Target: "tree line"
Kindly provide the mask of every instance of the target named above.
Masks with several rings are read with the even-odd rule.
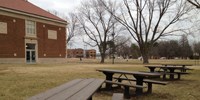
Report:
[[[189,40],[188,40],[186,35],[182,35],[180,39],[178,40],[177,40],[159,41],[155,43],[150,51],[149,55],[149,58],[154,59],[158,59],[162,58],[167,59],[199,59],[200,49],[200,42],[193,43],[189,43]],[[136,44],[131,44],[130,46],[126,44],[119,46],[116,50],[116,55],[125,58],[123,59],[129,58],[136,59],[140,57],[141,57],[140,50],[139,51],[139,46]]]

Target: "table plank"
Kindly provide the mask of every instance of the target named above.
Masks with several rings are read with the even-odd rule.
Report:
[[[69,88],[75,84],[76,84],[82,81],[84,79],[78,79],[74,80],[62,85],[51,89],[39,94],[28,99],[29,100],[45,100],[50,97],[57,94],[62,91],[64,91],[64,90]]]
[[[69,100],[67,99],[74,95],[74,93],[78,92],[79,91],[84,88],[84,87],[88,85],[93,81],[96,79],[85,79],[81,81],[75,85],[71,86],[71,87],[64,90],[53,96],[47,99],[50,100]]]
[[[141,72],[127,71],[122,70],[118,70],[104,69],[99,69],[96,71],[103,72],[111,73],[122,74],[127,74],[131,75],[144,76],[160,76],[160,73],[155,73]]]
[[[190,64],[161,64],[164,66],[193,66]]]
[[[98,88],[99,90],[99,88],[103,83],[105,80],[101,79],[96,79],[94,80],[83,89],[72,96],[73,97],[68,98],[68,100],[88,100],[89,98],[87,97],[90,97],[92,93],[93,94]]]

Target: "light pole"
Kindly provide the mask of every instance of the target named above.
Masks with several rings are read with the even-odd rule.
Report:
[[[87,45],[85,43],[84,48],[84,52],[83,57],[86,58],[86,53]]]
[[[114,57],[115,47],[114,38],[115,34],[114,31],[114,27],[113,29],[113,33],[111,34],[113,38],[112,42],[113,40],[112,53],[112,64],[114,64],[115,55]]]

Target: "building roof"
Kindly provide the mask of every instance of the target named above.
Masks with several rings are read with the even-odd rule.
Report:
[[[19,11],[21,12],[30,14],[42,17],[53,19],[58,21],[62,21],[66,22],[66,21],[46,11],[40,8],[29,2],[27,1],[29,0],[0,0],[0,8],[4,8],[12,10]]]

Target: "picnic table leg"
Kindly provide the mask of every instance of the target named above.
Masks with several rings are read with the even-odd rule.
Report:
[[[185,72],[186,72],[185,65],[181,66],[184,68],[180,71]]]
[[[166,74],[164,72],[163,76],[163,80],[166,80]]]
[[[92,100],[92,95],[91,97],[86,100]]]
[[[166,80],[166,76],[167,70],[166,68],[162,69],[164,70],[163,79],[164,80]]]
[[[124,98],[126,99],[130,99],[130,95],[129,88],[128,86],[124,86],[125,90],[124,93]]]
[[[180,80],[181,76],[180,72],[179,74],[178,72],[178,78],[176,79]]]
[[[102,72],[106,75],[106,80],[112,81],[113,73]],[[110,84],[106,83],[106,88],[107,90],[111,90],[112,88],[112,84]]]
[[[170,74],[170,79],[174,80],[172,79],[174,79],[174,75],[172,74]],[[169,69],[170,71],[170,73],[174,73],[174,69]]]
[[[152,93],[152,83],[148,83],[148,88],[147,93],[150,93],[148,94]]]
[[[150,72],[154,72],[155,71],[155,67],[149,67],[150,71]]]
[[[143,77],[139,76],[135,76],[137,75],[133,76],[136,78],[136,85],[140,85],[143,86]],[[143,93],[143,89],[141,88],[136,88],[136,95],[142,95]]]

